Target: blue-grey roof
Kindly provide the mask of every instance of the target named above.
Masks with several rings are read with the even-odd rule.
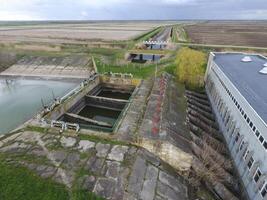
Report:
[[[218,66],[230,80],[239,91],[252,107],[258,114],[267,125],[267,75],[261,74],[258,72],[264,67],[263,64],[267,63],[267,59],[261,56],[257,55],[250,55],[239,53],[215,53],[214,61]],[[241,61],[244,56],[248,56],[252,58],[252,62],[243,62]]]

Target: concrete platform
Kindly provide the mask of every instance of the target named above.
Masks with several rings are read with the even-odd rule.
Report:
[[[6,70],[1,73],[0,72],[0,76],[24,76],[31,77],[29,76],[38,77],[43,77],[64,78],[88,78],[94,71],[93,65],[91,61],[88,57],[84,56],[78,56],[52,57],[39,57],[29,56],[23,58],[13,65]]]

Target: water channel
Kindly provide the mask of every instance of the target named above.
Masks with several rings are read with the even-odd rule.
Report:
[[[42,109],[42,104],[48,104],[52,102],[55,97],[61,97],[69,91],[79,84],[79,82],[67,82],[63,81],[43,80],[36,80],[16,79],[12,80],[0,79],[0,134],[7,133],[14,129],[28,120],[32,118],[36,113]]]

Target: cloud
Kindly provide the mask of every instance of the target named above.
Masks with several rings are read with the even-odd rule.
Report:
[[[240,13],[239,14],[239,18],[242,19],[250,19],[254,20],[267,19],[267,9],[259,9],[257,10],[249,10],[243,11]]]
[[[27,12],[27,13],[10,12],[0,11],[0,20],[7,21],[16,21],[14,20],[23,21],[29,21],[38,20],[42,20],[42,18],[33,14]]]
[[[201,0],[144,0],[140,1],[134,0],[56,0],[0,0],[0,20],[37,20],[42,19],[46,20],[83,19],[93,20],[102,19],[116,20],[123,19],[186,19],[267,19],[266,13],[267,7],[266,0]]]
[[[89,14],[85,11],[82,11],[81,14],[83,17],[87,17],[88,15]]]

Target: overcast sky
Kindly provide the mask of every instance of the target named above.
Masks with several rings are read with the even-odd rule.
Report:
[[[267,0],[0,0],[0,20],[128,20],[163,19],[267,19]]]

